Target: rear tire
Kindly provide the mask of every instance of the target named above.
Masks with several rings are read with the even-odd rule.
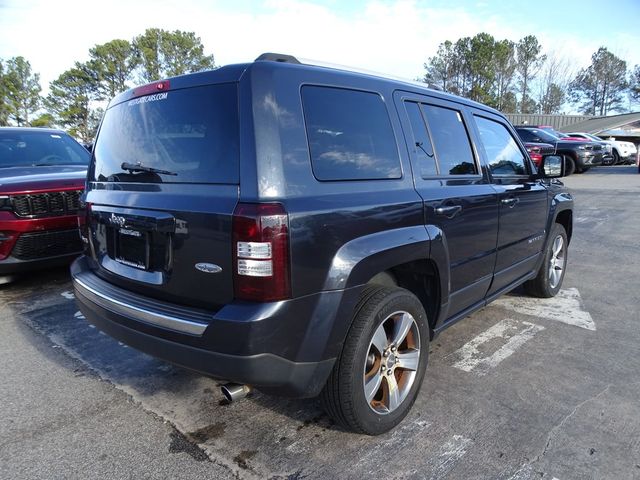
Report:
[[[370,435],[377,435],[387,432],[399,424],[408,413],[416,398],[421,386],[427,364],[430,335],[426,313],[417,297],[405,289],[371,285],[364,290],[356,307],[352,324],[339,356],[320,396],[321,401],[327,413],[338,423],[349,430]]]
[[[559,291],[562,285],[566,269],[567,262],[568,240],[566,232],[562,224],[554,223],[549,236],[549,242],[544,253],[544,257],[538,273],[534,279],[528,281],[524,283],[525,291],[530,295],[543,298],[549,298],[555,296]]]

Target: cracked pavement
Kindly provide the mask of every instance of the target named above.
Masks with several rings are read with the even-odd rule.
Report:
[[[41,273],[0,289],[0,471],[3,478],[360,478],[367,477],[445,479],[640,479],[640,301],[639,297],[640,179],[635,167],[608,167],[565,179],[576,198],[576,215],[565,283],[568,315],[580,321],[562,323],[547,312],[563,306],[538,308],[518,292],[451,327],[433,342],[424,387],[407,419],[396,430],[377,438],[351,434],[335,427],[313,400],[286,400],[256,393],[240,402],[225,406],[217,382],[154,359],[122,345],[88,326],[77,313],[65,270]],[[467,355],[465,371],[456,366],[461,351]]]

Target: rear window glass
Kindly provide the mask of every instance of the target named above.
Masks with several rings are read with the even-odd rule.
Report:
[[[317,179],[322,181],[343,180],[388,179],[400,178],[402,174],[397,146],[386,107],[380,95],[374,93],[327,87],[305,86],[301,90],[313,172]]]
[[[168,183],[212,183],[237,184],[239,175],[238,114],[236,84],[223,84],[204,86],[165,92],[133,99],[113,106],[105,114],[94,150],[95,164],[93,171],[93,181]],[[152,172],[123,169],[123,163],[148,169],[162,170]]]
[[[7,129],[8,130],[0,130],[0,167],[23,166],[75,165],[88,165],[90,155],[87,150],[66,134],[59,132],[28,130],[23,131]]]

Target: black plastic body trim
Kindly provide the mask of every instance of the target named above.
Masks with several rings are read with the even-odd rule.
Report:
[[[251,385],[271,394],[292,397],[313,397],[319,393],[334,364],[335,358],[317,362],[294,362],[270,353],[265,353],[247,356],[231,355],[198,348],[144,333],[138,330],[122,325],[120,316],[99,306],[80,294],[76,288],[76,302],[88,321],[110,336],[136,349],[158,358],[185,368],[216,378]]]

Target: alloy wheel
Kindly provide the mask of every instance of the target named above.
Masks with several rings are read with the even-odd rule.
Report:
[[[363,386],[366,401],[374,412],[382,415],[391,413],[399,407],[407,397],[415,380],[420,358],[420,336],[417,323],[413,316],[405,311],[398,311],[388,316],[377,328],[371,340],[364,368]]]
[[[555,289],[559,284],[562,278],[566,260],[565,251],[565,244],[563,236],[559,235],[554,240],[552,246],[552,252],[549,267],[549,284],[551,288]]]

